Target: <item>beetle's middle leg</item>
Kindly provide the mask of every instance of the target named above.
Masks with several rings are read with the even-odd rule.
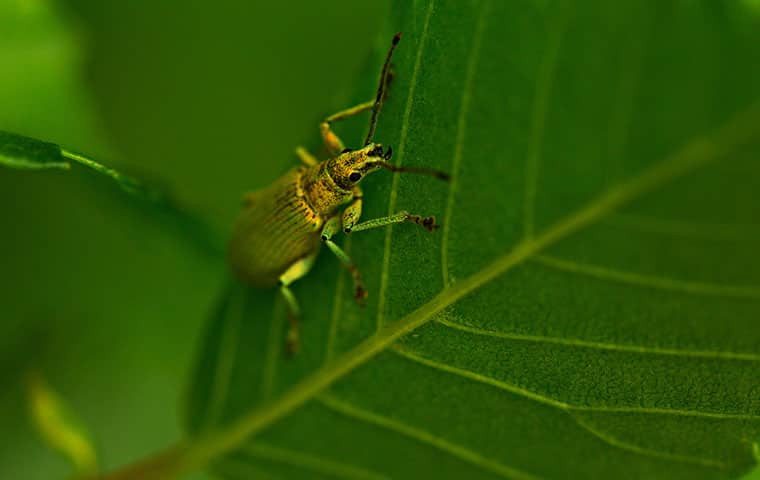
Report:
[[[286,339],[286,343],[289,354],[295,354],[298,350],[300,346],[300,325],[301,311],[298,303],[292,291],[289,287],[292,283],[306,275],[312,267],[317,255],[311,255],[295,262],[279,277],[280,291],[287,304],[289,327]]]
[[[361,306],[367,296],[367,292],[363,284],[360,273],[351,259],[331,238],[340,230],[341,224],[341,220],[338,216],[334,216],[326,222],[323,228],[321,236],[322,241],[326,244],[331,251],[340,261],[347,270],[351,273],[354,286],[355,297]]]
[[[408,222],[414,223],[421,226],[431,232],[438,229],[440,225],[435,223],[435,216],[425,217],[418,215],[413,215],[406,211],[399,211],[401,212],[384,217],[368,220],[360,223],[350,228],[345,228],[344,232],[349,233],[376,228],[399,223]]]

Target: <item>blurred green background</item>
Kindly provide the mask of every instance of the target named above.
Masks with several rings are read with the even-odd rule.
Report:
[[[317,121],[345,104],[372,49],[389,4],[386,0],[301,2],[198,1],[0,0],[0,129],[57,142],[116,167],[167,186],[181,204],[210,221],[223,240],[230,227],[243,191],[264,185],[294,162],[293,149],[298,144],[317,145]],[[22,378],[29,367],[38,368],[86,423],[97,442],[105,469],[112,469],[179,439],[179,401],[203,321],[225,280],[225,266],[209,250],[192,242],[181,228],[122,195],[116,188],[85,172],[25,172],[2,170],[0,174],[0,314],[0,477],[5,478],[43,479],[62,478],[71,473],[67,462],[43,447],[26,416]],[[251,177],[252,165],[267,176]]]

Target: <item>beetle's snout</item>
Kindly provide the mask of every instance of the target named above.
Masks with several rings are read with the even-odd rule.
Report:
[[[382,157],[384,152],[383,153],[383,149],[382,145],[376,145],[373,149],[368,152],[367,155],[371,157]]]
[[[368,151],[368,156],[373,157],[380,157],[386,160],[390,159],[392,156],[393,150],[392,152],[392,147],[388,147],[387,151],[384,151],[382,145],[378,145],[369,152]]]

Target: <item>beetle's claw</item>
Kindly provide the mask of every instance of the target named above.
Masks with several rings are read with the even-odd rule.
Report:
[[[434,216],[426,217],[422,217],[418,215],[407,215],[406,220],[417,224],[421,226],[430,232],[432,232],[440,228],[440,225],[436,223],[436,220]]]
[[[364,302],[368,296],[368,293],[366,289],[361,285],[357,285],[355,289],[355,295],[354,295],[358,303],[361,307],[364,307]]]
[[[299,352],[300,348],[300,340],[296,337],[292,337],[289,334],[286,340],[286,351],[288,356],[291,357],[295,356]]]
[[[435,223],[435,218],[436,217],[433,216],[429,217],[422,218],[421,225],[429,231],[432,232],[440,228],[440,225]]]

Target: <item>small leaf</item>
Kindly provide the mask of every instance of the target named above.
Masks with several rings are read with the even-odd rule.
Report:
[[[70,169],[69,163],[63,156],[59,147],[54,144],[33,139],[23,136],[0,131],[0,164],[4,165],[11,168],[36,170],[49,168]]]
[[[138,181],[98,162],[82,154],[66,150],[55,144],[11,133],[0,131],[0,164],[12,168],[33,170],[51,168],[69,169],[71,160],[115,181],[125,192],[141,196],[155,202],[162,200],[163,195],[159,192],[145,187]]]
[[[114,182],[120,189],[139,200],[146,202],[154,208],[167,213],[180,223],[204,248],[217,254],[221,248],[216,234],[205,221],[188,212],[162,189],[156,188],[102,164],[85,155],[65,149],[55,144],[11,133],[0,131],[0,165],[15,169],[30,170],[39,170],[53,168],[69,170],[72,162],[85,167]]]
[[[60,397],[44,380],[39,373],[29,373],[27,377],[27,390],[30,412],[40,435],[49,446],[64,455],[74,465],[77,476],[90,476],[98,473],[98,465],[96,451],[89,434],[84,427],[82,423],[64,403]]]

